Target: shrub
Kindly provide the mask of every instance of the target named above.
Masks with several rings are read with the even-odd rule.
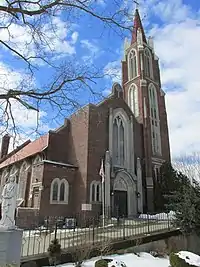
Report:
[[[170,266],[173,267],[196,267],[195,265],[191,265],[185,261],[186,260],[180,258],[177,254],[172,252],[170,255],[169,259],[170,261]]]
[[[55,240],[52,240],[50,246],[49,244],[48,252],[50,265],[54,265],[55,266],[59,261],[61,254],[61,245],[60,245],[58,240],[57,239],[53,239]]]
[[[99,259],[101,260],[97,260],[95,263],[95,267],[108,267],[108,262],[112,262],[112,259]]]

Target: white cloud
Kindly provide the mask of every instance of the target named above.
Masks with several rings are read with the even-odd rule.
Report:
[[[161,19],[167,23],[170,21],[171,22],[176,22],[176,23],[184,20],[188,17],[192,15],[192,13],[190,7],[184,4],[183,4],[182,0],[172,0],[168,1],[155,1],[155,2],[153,6],[153,10],[155,13],[155,15],[159,16]]]
[[[120,60],[116,61],[110,62],[105,66],[104,70],[104,74],[105,74],[107,79],[111,79],[112,83],[117,82],[121,84],[121,65]]]
[[[28,55],[33,57],[38,56],[42,53],[45,55],[53,53],[54,57],[62,54],[62,56],[71,55],[76,53],[74,44],[75,45],[78,38],[78,32],[69,32],[69,25],[59,17],[55,16],[50,23],[49,21],[41,25],[38,29],[38,35],[33,29],[26,25],[21,25],[13,23],[8,26],[9,31],[5,28],[0,29],[1,40],[8,43],[13,49],[15,49],[23,55],[27,57]],[[7,20],[4,23],[5,26],[8,22]],[[37,48],[39,43],[39,49]]]
[[[23,135],[29,136],[31,132],[38,130],[38,132],[43,129],[47,125],[41,125],[41,120],[46,116],[46,112],[41,109],[39,113],[33,110],[29,110],[23,106],[17,101],[13,99],[9,100],[10,105],[7,105],[7,102],[5,100],[1,100],[0,103],[0,134],[3,133],[8,132],[14,135],[15,131],[21,135],[17,137],[19,139],[20,136]],[[29,77],[21,71],[17,71],[4,64],[0,61],[0,94],[4,93],[11,89],[19,89],[27,83],[30,85],[28,81],[29,81]],[[31,79],[32,86],[35,81]],[[5,110],[8,112],[5,114]]]
[[[88,54],[87,54],[82,57],[83,61],[88,63],[92,64],[95,58],[96,59],[102,52],[99,48],[95,41],[92,42],[88,40],[82,40],[80,41],[82,48],[83,48],[87,50],[88,50]]]
[[[81,40],[81,43],[82,47],[88,49],[91,53],[95,55],[96,54],[99,52],[99,47],[93,43],[88,40]]]
[[[77,42],[79,34],[77,33],[79,32],[73,32],[71,36],[71,43],[74,44]]]
[[[181,0],[143,0],[140,7],[141,11],[141,17],[144,18],[143,24],[146,28],[150,29],[147,35],[154,36],[156,54],[160,57],[162,86],[166,93],[166,104],[168,116],[168,121],[170,133],[170,140],[172,156],[175,157],[181,154],[192,154],[193,152],[200,151],[200,139],[199,135],[200,129],[200,80],[199,69],[200,55],[199,51],[200,43],[200,22],[199,24],[200,11],[194,11],[191,6],[187,5]],[[124,0],[124,4],[133,10],[133,4],[126,0]]]
[[[177,156],[185,153],[190,154],[196,151],[200,151],[200,140],[199,136],[200,128],[200,80],[199,69],[200,55],[199,51],[200,43],[200,26],[198,18],[194,19],[194,14],[191,16],[191,8],[184,5],[179,1],[176,2],[172,0],[167,3],[167,8],[164,13],[160,13],[166,20],[164,25],[153,30],[155,38],[155,50],[159,57],[162,64],[161,73],[162,84],[164,89],[167,89],[166,100],[170,133],[170,139],[172,155]],[[154,10],[159,10],[166,3],[160,2]],[[177,8],[179,11],[177,17],[175,15]]]
[[[105,6],[106,4],[104,0],[96,0],[97,4],[102,5],[100,6]]]

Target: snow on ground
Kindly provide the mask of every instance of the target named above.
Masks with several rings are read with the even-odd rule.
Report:
[[[168,212],[170,213],[161,213],[153,215],[145,214],[140,214],[139,219],[143,219],[156,220],[171,220],[175,219],[175,212],[173,211]]]
[[[185,260],[188,264],[196,266],[200,266],[200,256],[197,255],[193,253],[186,251],[181,251],[176,254],[180,257],[178,258],[180,258]]]
[[[144,253],[140,253],[139,256],[136,255],[132,253],[128,254],[120,255],[114,255],[103,257],[104,258],[113,259],[113,264],[114,262],[117,263],[115,262],[119,263],[114,265],[118,266],[122,263],[121,262],[125,263],[126,267],[169,267],[169,262],[168,258],[157,258],[152,256],[151,254],[142,252]],[[90,260],[84,262],[83,267],[94,267],[94,262],[100,258],[93,258]],[[68,263],[66,264],[56,266],[65,267],[74,267],[74,264],[72,263]]]

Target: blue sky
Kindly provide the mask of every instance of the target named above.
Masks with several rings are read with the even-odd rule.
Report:
[[[147,37],[150,35],[154,37],[156,54],[160,58],[161,70],[162,87],[166,92],[166,102],[168,114],[172,155],[175,157],[181,154],[197,152],[200,150],[200,141],[199,137],[200,127],[200,81],[199,68],[200,54],[199,50],[200,44],[200,2],[195,0],[140,0],[140,11]],[[94,66],[100,69],[103,73],[108,72],[115,75],[110,78],[103,78],[97,81],[96,85],[92,85],[95,90],[106,95],[111,87],[114,81],[119,81],[121,72],[120,63],[123,53],[123,42],[126,35],[129,39],[132,35],[127,31],[121,31],[106,27],[96,19],[86,16],[80,17],[78,21],[73,16],[69,17],[63,13],[53,19],[54,26],[56,27],[56,35],[51,32],[50,27],[46,26],[45,31],[50,39],[52,44],[54,59],[55,63],[60,63],[64,61],[76,62],[79,66],[85,64],[89,67]],[[26,74],[25,65],[2,47],[0,47],[0,73],[8,77],[10,82],[5,85],[9,87],[19,82],[21,76]],[[29,112],[14,105],[12,105],[18,126],[23,130],[22,139],[27,139],[26,133],[33,132],[36,122],[37,115],[33,112]],[[55,115],[55,111],[51,113],[47,105],[42,105],[40,115],[40,132],[46,132],[50,128],[54,128],[58,123],[63,121],[63,115],[53,121],[50,119]],[[40,64],[35,72],[34,86],[39,86],[47,83],[53,78],[51,70],[47,65]],[[25,28],[14,25],[13,28],[14,35],[13,39],[18,47],[24,51],[23,46],[30,39]],[[113,12],[117,7],[113,5],[113,1],[108,1],[98,0],[96,4],[96,10],[100,12]],[[76,100],[81,104],[97,101],[97,97],[92,96],[85,89],[75,95]],[[132,15],[135,7],[132,0],[122,0],[120,5],[127,8]],[[0,35],[5,41],[7,37],[5,31]],[[45,46],[46,54],[52,55]],[[33,45],[31,52],[34,54],[35,50]],[[127,21],[127,25],[131,25],[132,21]],[[70,112],[66,111],[64,115],[68,115]],[[27,84],[29,84],[28,76],[27,78]]]

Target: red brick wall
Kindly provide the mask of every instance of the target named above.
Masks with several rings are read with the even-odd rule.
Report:
[[[66,120],[64,124],[61,128],[54,132],[55,131],[50,131],[49,134],[49,144],[46,153],[46,159],[48,160],[61,162],[66,163],[68,163],[68,155],[69,135],[69,121]]]
[[[8,151],[10,140],[10,136],[7,134],[2,137],[1,148],[0,155],[0,159],[4,158],[8,153]]]
[[[92,180],[100,180],[99,172],[101,160],[105,155],[105,151],[109,149],[109,108],[115,109],[120,107],[124,109],[130,119],[132,114],[129,108],[122,98],[117,98],[117,96],[113,96],[105,101],[97,107],[91,106],[89,116],[90,120],[89,121],[88,158],[88,178],[87,182],[88,184],[87,189],[88,187],[87,194],[87,200],[89,203],[90,191],[90,184]],[[142,153],[141,146],[142,148],[141,129],[141,125],[134,119],[133,123],[134,123],[133,127],[134,131],[134,142],[135,156],[142,157]]]
[[[44,168],[44,164],[42,163],[40,163],[36,165],[32,165],[31,182],[30,188],[30,192],[33,192],[33,189],[34,183],[41,183],[43,182]],[[28,207],[32,207],[32,198],[29,198],[28,201]],[[40,208],[41,198],[39,197],[37,204],[37,208],[39,209]],[[33,195],[32,196],[33,198]]]
[[[74,211],[74,199],[78,196],[74,195],[74,184],[76,177],[75,175],[76,173],[75,169],[56,165],[52,164],[44,163],[44,170],[43,185],[42,183],[43,188],[41,196],[40,211],[40,215],[41,217],[46,216],[72,216],[72,215]],[[51,185],[52,181],[56,178],[62,179],[66,179],[68,181],[69,185],[69,200],[68,204],[50,204],[50,193]]]
[[[74,203],[75,211],[80,213],[81,209],[81,204],[86,203],[86,197],[87,175],[88,153],[88,133],[89,111],[89,106],[86,106],[73,115],[70,119],[70,127],[68,152],[69,158],[70,163],[75,164],[78,168],[76,172],[76,178],[74,182],[74,186],[75,190],[74,192],[75,196]]]
[[[160,99],[160,119],[161,135],[161,139],[162,151],[163,157],[166,161],[170,162],[171,161],[170,152],[169,135],[168,127],[167,114],[165,104],[165,100],[164,96],[161,96]]]

